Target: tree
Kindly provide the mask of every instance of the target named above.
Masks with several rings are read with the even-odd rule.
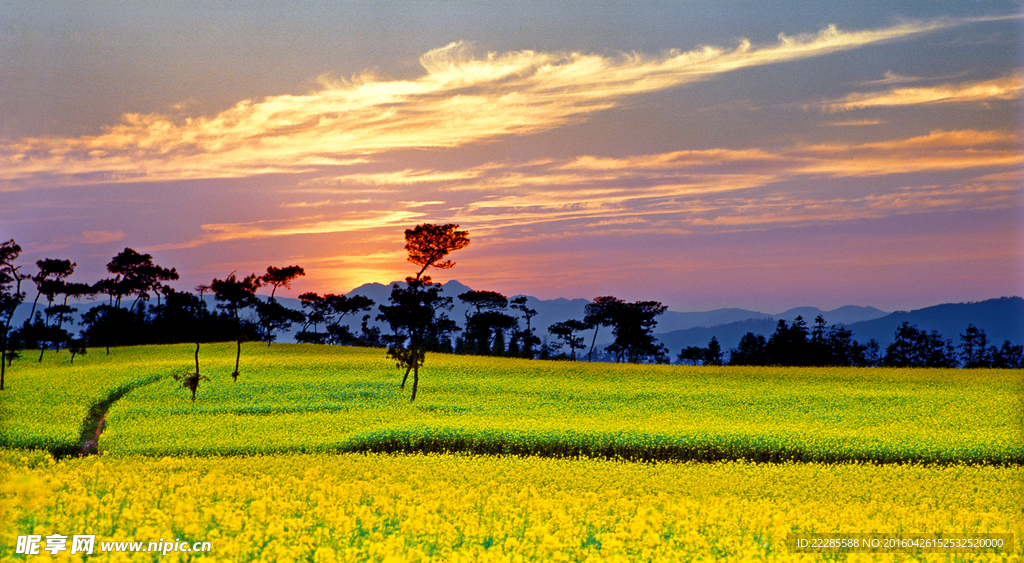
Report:
[[[288,330],[293,323],[302,322],[306,316],[300,311],[288,308],[278,302],[275,298],[271,297],[266,302],[255,299],[253,303],[263,331],[263,337],[269,347],[276,338],[276,333],[281,330]]]
[[[575,336],[580,331],[591,328],[589,324],[579,320],[571,319],[566,321],[554,323],[548,327],[548,332],[558,338],[562,341],[562,346],[568,346],[570,349],[572,361],[576,361],[576,349],[583,349],[585,346],[583,336]]]
[[[278,268],[273,266],[269,266],[265,274],[261,278],[262,285],[268,285],[272,287],[271,300],[275,297],[276,291],[280,286],[290,290],[291,282],[301,276],[305,275],[304,269],[297,265],[293,265],[282,268]]]
[[[963,368],[982,368],[991,367],[992,363],[991,355],[989,350],[987,337],[984,330],[976,328],[973,324],[969,324],[965,332],[960,335],[960,353],[959,357]]]
[[[955,367],[956,361],[954,350],[951,342],[943,339],[937,331],[926,332],[904,321],[897,329],[894,336],[894,341],[886,349],[886,353],[882,360],[885,365],[891,367]]]
[[[215,299],[223,303],[217,306],[229,312],[236,325],[236,340],[237,348],[235,369],[231,376],[237,382],[239,371],[241,344],[246,337],[245,328],[240,315],[241,310],[252,306],[257,302],[256,291],[260,285],[260,278],[253,273],[240,281],[232,272],[225,280],[214,279],[210,286],[215,295]]]
[[[1003,369],[1020,369],[1024,368],[1024,346],[1020,345],[1012,345],[1007,339],[999,349],[994,346],[989,347],[989,352],[992,359],[992,367]]]
[[[615,355],[617,362],[622,361],[637,363],[652,361],[659,363],[668,363],[667,349],[656,340],[653,334],[653,330],[657,324],[656,317],[667,311],[667,307],[656,301],[639,301],[632,303],[620,303],[609,307],[610,322],[613,326],[614,343],[605,349]]]
[[[69,341],[68,351],[70,352],[71,358],[70,362],[72,366],[76,355],[87,355],[87,349],[85,339],[81,338],[77,338]]]
[[[623,301],[611,296],[596,297],[593,302],[585,306],[585,314],[583,321],[594,327],[594,332],[588,356],[588,361],[593,361],[593,352],[599,330],[601,326],[613,326],[613,319],[618,309],[624,305]]]
[[[808,338],[809,334],[806,323],[801,316],[797,316],[789,327],[785,320],[779,319],[776,330],[767,342],[768,365],[791,366],[805,366],[813,364],[814,356],[810,342]]]
[[[314,292],[308,292],[300,295],[301,305],[305,311],[305,318],[302,328],[296,335],[296,340],[303,343],[322,344],[326,341],[326,334],[319,332],[318,327],[322,324],[326,324],[328,319],[328,307],[326,299]]]
[[[22,335],[27,342],[32,343],[39,347],[40,353],[38,361],[41,362],[47,345],[60,340],[57,329],[50,327],[51,316],[55,314],[64,314],[63,310],[54,308],[54,299],[64,290],[64,279],[73,274],[76,264],[69,260],[53,259],[46,258],[36,262],[38,270],[37,274],[31,278],[37,288],[37,294],[29,314],[22,328]],[[46,296],[45,320],[36,315],[36,310],[41,296]]]
[[[353,315],[372,309],[375,303],[371,298],[360,295],[342,295],[328,294],[325,298],[325,304],[327,308],[327,342],[331,344],[344,345],[365,344],[365,342],[360,342],[360,338],[365,338],[373,332],[364,323],[361,337],[355,337],[345,320],[346,316]]]
[[[454,224],[437,225],[431,224],[421,224],[414,228],[405,231],[406,244],[405,248],[409,254],[408,261],[421,267],[414,278],[419,279],[426,270],[431,267],[438,269],[451,269],[455,264],[452,260],[441,260],[452,252],[466,247],[470,242],[467,231],[461,231],[457,230],[459,226]]]
[[[269,266],[265,274],[259,277],[258,286],[271,286],[272,291],[270,296],[266,302],[262,302],[255,298],[253,302],[263,333],[263,337],[269,347],[276,338],[275,333],[280,330],[287,330],[294,322],[301,322],[305,319],[303,313],[280,305],[275,296],[277,288],[284,287],[290,289],[291,282],[306,274],[301,266],[293,265],[280,268]]]
[[[708,346],[706,349],[704,357],[704,365],[720,366],[723,364],[722,351],[721,347],[716,337],[713,336],[710,341]]]
[[[21,291],[21,282],[26,278],[18,272],[20,266],[15,266],[15,262],[22,250],[13,239],[0,244],[0,391],[4,390],[6,368],[13,354],[11,324],[16,310],[23,301],[26,295]]]
[[[741,339],[736,348],[730,350],[729,365],[758,366],[768,365],[767,343],[763,335],[756,335],[751,332],[747,332]]]
[[[299,296],[306,314],[302,328],[296,336],[296,341],[308,343],[351,345],[357,343],[368,344],[367,339],[373,340],[372,331],[364,322],[362,336],[356,337],[344,320],[346,316],[369,310],[375,305],[374,301],[366,296],[356,295],[351,296],[331,294],[321,296],[313,292],[308,292]],[[320,324],[325,326],[326,332],[320,334],[319,329]]]
[[[459,295],[459,299],[476,311],[466,311],[465,340],[462,351],[474,354],[488,354],[492,352],[498,339],[504,340],[503,332],[514,326],[518,327],[518,322],[514,318],[500,312],[507,308],[508,301],[505,296],[497,292],[480,290],[480,291],[471,290]],[[499,353],[504,353],[504,345],[502,349]]]
[[[681,363],[689,362],[689,364],[694,366],[703,361],[706,353],[706,349],[698,346],[688,346],[683,348],[678,355],[678,361]]]
[[[113,285],[112,290],[118,299],[114,306],[120,307],[120,297],[135,295],[135,299],[127,310],[132,311],[140,301],[148,299],[150,292],[156,292],[159,299],[159,289],[163,286],[163,282],[177,280],[179,276],[175,268],[167,269],[154,264],[150,254],[141,254],[130,248],[126,248],[107,264],[108,273],[114,274],[113,282],[106,285]]]
[[[459,231],[456,224],[435,225],[431,224],[422,224],[405,231],[406,246],[408,261],[421,267],[416,275],[406,278],[407,286],[403,289],[397,284],[393,285],[390,306],[380,305],[381,314],[377,318],[389,323],[395,333],[395,340],[388,352],[389,357],[395,359],[400,367],[406,367],[406,374],[403,380],[402,389],[411,369],[414,375],[411,401],[415,400],[418,387],[418,368],[423,363],[427,341],[432,333],[437,334],[452,329],[452,324],[441,322],[450,319],[436,317],[437,313],[451,307],[450,298],[440,297],[440,287],[423,274],[430,268],[449,269],[455,265],[454,261],[444,259],[452,252],[466,247],[470,242],[467,231]],[[403,346],[407,340],[409,345]]]
[[[406,288],[401,287],[398,283],[393,285],[389,305],[380,305],[377,319],[386,322],[395,334],[387,355],[394,360],[399,368],[406,368],[400,387],[404,389],[410,372],[414,375],[411,401],[415,400],[418,387],[418,368],[423,364],[426,352],[430,347],[430,343],[439,339],[447,332],[454,330],[455,324],[442,311],[451,310],[452,298],[440,296],[440,284],[431,283],[428,278],[418,278],[408,277]]]
[[[536,335],[534,330],[531,325],[531,319],[538,314],[537,310],[528,307],[526,295],[514,298],[510,302],[510,306],[514,309],[521,311],[526,322],[526,329],[513,335],[513,339],[510,345],[510,355],[512,355],[513,346],[518,347],[518,355],[522,357],[532,359],[535,355],[534,349],[541,344],[541,340]]]

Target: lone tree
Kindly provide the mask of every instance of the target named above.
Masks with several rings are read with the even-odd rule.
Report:
[[[410,371],[414,374],[411,401],[415,400],[418,387],[418,367],[422,365],[429,338],[433,334],[452,328],[450,319],[437,317],[438,312],[451,307],[451,300],[440,296],[440,286],[432,282],[429,276],[422,275],[430,268],[449,269],[456,265],[453,261],[445,259],[450,253],[466,247],[470,242],[467,231],[460,231],[455,224],[436,225],[432,224],[422,224],[405,231],[406,246],[408,261],[420,267],[416,275],[406,278],[407,285],[405,289],[396,284],[392,287],[391,306],[381,305],[378,319],[386,321],[395,332],[395,341],[388,351],[388,356],[397,361],[398,366],[407,368],[402,388]],[[439,328],[439,322],[447,326]]]
[[[11,324],[15,311],[25,298],[25,294],[21,290],[21,281],[26,278],[18,272],[19,267],[13,264],[21,252],[21,248],[13,239],[0,244],[0,391],[4,390],[4,380],[6,367],[13,354],[11,338]]]
[[[254,305],[257,301],[255,293],[260,285],[260,278],[253,274],[239,281],[233,272],[224,280],[214,279],[210,286],[215,295],[216,300],[222,302],[219,307],[228,311],[235,324],[237,349],[235,370],[231,375],[236,382],[239,375],[239,369],[241,346],[242,341],[246,338],[245,329],[240,314],[241,310]]]

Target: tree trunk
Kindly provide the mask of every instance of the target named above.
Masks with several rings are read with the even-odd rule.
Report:
[[[416,362],[413,367],[414,375],[414,379],[412,389],[412,393],[410,403],[415,401],[418,385],[418,362]]]
[[[235,370],[232,375],[234,381],[237,382],[237,378],[239,374],[240,353],[241,349],[241,338],[237,342],[237,346],[236,363]]]
[[[196,372],[195,372],[198,376],[199,372],[199,357],[200,343],[196,342],[195,358]]]
[[[600,324],[598,322],[595,326],[595,330],[591,345],[590,350],[588,354],[588,362],[592,362],[592,354],[596,343],[596,339],[599,329]]]
[[[4,380],[6,365],[6,342],[4,342],[3,349],[4,350],[0,350],[0,391],[4,390]]]
[[[412,369],[412,363],[410,362],[408,366],[399,389],[404,389],[404,387],[408,378],[409,374]]]

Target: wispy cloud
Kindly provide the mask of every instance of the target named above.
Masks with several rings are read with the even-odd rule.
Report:
[[[843,112],[868,108],[961,103],[986,103],[990,102],[1021,99],[1024,94],[1024,73],[1017,73],[991,80],[941,84],[930,86],[893,88],[876,92],[856,92],[836,100],[829,100],[819,104],[822,110],[833,113]]]
[[[121,231],[85,231],[81,233],[83,241],[90,244],[98,244],[118,241],[123,239],[126,235]]]
[[[716,149],[635,155],[618,158],[591,156],[517,164],[488,163],[460,176],[437,170],[405,170],[399,176],[379,175],[374,179],[386,193],[389,179],[402,187],[409,177],[432,178],[415,186],[419,200],[410,200],[411,191],[368,202],[314,201],[330,207],[334,214],[251,223],[203,225],[204,235],[189,244],[309,234],[392,231],[420,220],[457,222],[479,234],[496,235],[502,240],[528,240],[598,232],[624,234],[762,229],[771,226],[835,222],[943,210],[1007,208],[1020,205],[1024,189],[1024,155],[1019,150],[1020,134],[999,131],[935,131],[923,136],[874,142],[797,145],[775,149]],[[354,183],[363,183],[367,174],[353,173]],[[332,181],[344,186],[344,176]],[[848,187],[837,191],[837,182]]]
[[[775,44],[755,45],[745,40],[731,48],[708,46],[688,51],[670,51],[658,56],[636,54],[606,55],[525,51],[474,56],[469,44],[457,42],[422,55],[420,62],[426,74],[411,80],[388,80],[366,75],[350,80],[322,79],[320,90],[304,95],[286,95],[243,101],[212,117],[130,113],[99,136],[26,138],[0,144],[0,181],[23,180],[39,177],[58,183],[146,181],[191,178],[240,177],[269,173],[309,171],[325,166],[357,164],[376,154],[396,149],[454,147],[507,135],[523,135],[549,130],[618,105],[624,98],[708,79],[716,75],[746,68],[811,58],[960,24],[955,19],[900,24],[882,29],[845,31],[831,26],[817,33],[794,36],[779,35]],[[424,179],[406,176],[412,183]]]

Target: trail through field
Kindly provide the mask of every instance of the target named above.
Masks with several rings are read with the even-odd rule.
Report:
[[[137,384],[130,384],[116,390],[91,406],[85,419],[83,420],[79,443],[79,448],[77,452],[55,452],[55,457],[59,459],[69,455],[94,455],[98,453],[98,444],[105,425],[107,413],[114,403],[129,393],[143,386],[152,384],[167,377],[162,375],[155,375],[148,380]]]

